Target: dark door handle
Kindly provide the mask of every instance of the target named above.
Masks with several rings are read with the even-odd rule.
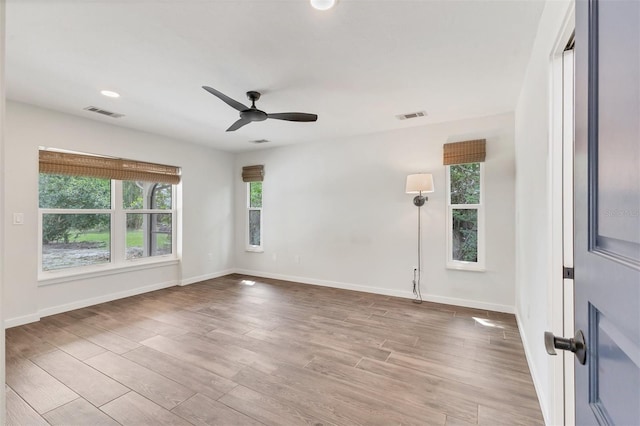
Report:
[[[579,329],[573,338],[567,338],[557,337],[551,332],[545,332],[544,335],[545,346],[546,350],[549,355],[557,355],[555,349],[566,350],[573,352],[578,360],[583,366],[586,362],[586,345],[583,332]]]

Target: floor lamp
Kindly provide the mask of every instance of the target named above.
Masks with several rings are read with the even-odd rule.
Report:
[[[421,272],[421,208],[429,198],[423,195],[423,193],[433,193],[434,191],[433,179],[432,174],[428,174],[412,174],[407,176],[406,183],[406,188],[405,192],[409,194],[418,194],[413,199],[413,204],[418,207],[417,249],[417,256],[418,266],[414,269],[413,292],[416,297],[414,300],[415,303],[422,303],[422,299],[420,286]]]

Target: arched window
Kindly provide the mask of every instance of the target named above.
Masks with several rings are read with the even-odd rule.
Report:
[[[151,213],[148,223],[148,233],[149,237],[147,242],[149,255],[152,256],[171,254],[172,250],[172,213]],[[152,210],[171,210],[172,206],[172,185],[162,183],[158,183],[153,185],[149,194],[149,205]]]
[[[126,259],[130,260],[158,256],[164,256],[173,254],[175,208],[174,197],[175,186],[171,184],[139,181],[124,181],[123,186],[124,205],[127,210],[126,217],[127,224]]]

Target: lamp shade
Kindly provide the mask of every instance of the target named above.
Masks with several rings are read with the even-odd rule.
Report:
[[[407,176],[406,183],[406,193],[430,193],[434,192],[433,178],[431,173],[426,174],[412,174]]]
[[[331,9],[336,3],[337,0],[310,0],[311,6],[316,9],[319,10],[323,11]]]

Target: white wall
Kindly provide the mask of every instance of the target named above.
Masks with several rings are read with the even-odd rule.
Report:
[[[429,300],[512,312],[514,304],[514,120],[512,113],[490,117],[411,128],[336,141],[274,148],[239,154],[236,158],[236,264],[240,271],[264,276],[407,297],[411,297],[413,269],[416,265],[417,208],[412,204],[412,196],[404,193],[405,175],[418,172],[433,172],[436,191],[423,209],[423,296]],[[445,142],[487,138],[487,157],[485,174],[487,247],[486,272],[468,272],[445,269],[445,168],[442,164],[442,146]],[[245,252],[245,185],[240,178],[242,165],[265,164],[265,177],[263,189],[264,253]]]
[[[230,272],[233,267],[233,155],[205,147],[160,136],[131,130],[95,121],[15,102],[7,102],[7,111],[4,170],[8,177],[5,189],[5,215],[9,219],[15,211],[24,213],[24,225],[6,225],[4,242],[5,258],[5,324],[12,325],[36,320],[41,316],[164,286],[193,282]],[[182,167],[182,263],[97,278],[75,280],[39,287],[37,278],[38,164],[38,146],[45,146],[174,165]]]
[[[262,150],[234,156],[219,151],[14,102],[8,102],[5,173],[11,177],[5,190],[5,214],[10,218],[15,211],[25,214],[25,225],[7,225],[4,244],[7,277],[5,315],[9,326],[36,320],[41,316],[172,284],[196,282],[235,269],[302,281],[407,297],[411,297],[411,282],[415,259],[417,209],[403,190],[406,174],[422,171],[434,172],[436,190],[423,210],[423,295],[429,300],[512,312],[514,303],[514,167],[513,154],[514,124],[512,114],[407,129],[322,144],[310,144]],[[37,207],[38,145],[180,165],[183,169],[183,264],[42,286],[37,283]],[[445,269],[445,169],[441,162],[443,143],[478,138],[487,138],[486,186],[487,272],[465,272]],[[263,163],[266,167],[265,196],[265,254],[244,252],[244,186],[239,178],[241,165]],[[234,206],[239,219],[234,221]]]
[[[0,165],[3,165],[4,155],[5,110],[5,86],[4,82],[5,56],[5,0],[0,0]],[[4,231],[4,218],[5,218],[3,206],[4,192],[4,174],[0,171],[0,319],[4,318],[4,311],[3,307],[4,299],[3,291],[4,277],[4,252],[2,244]],[[5,331],[4,323],[0,320],[0,384],[5,383]],[[0,386],[0,425],[5,425],[6,409],[5,386]]]
[[[553,367],[554,359],[546,354],[543,343],[543,332],[552,329],[551,295],[549,275],[552,268],[550,255],[551,251],[550,233],[551,229],[549,195],[550,176],[549,149],[551,126],[551,57],[571,5],[568,1],[552,1],[547,3],[540,22],[536,39],[515,114],[516,156],[516,310],[525,349],[545,419],[548,424],[552,423],[554,406]]]

